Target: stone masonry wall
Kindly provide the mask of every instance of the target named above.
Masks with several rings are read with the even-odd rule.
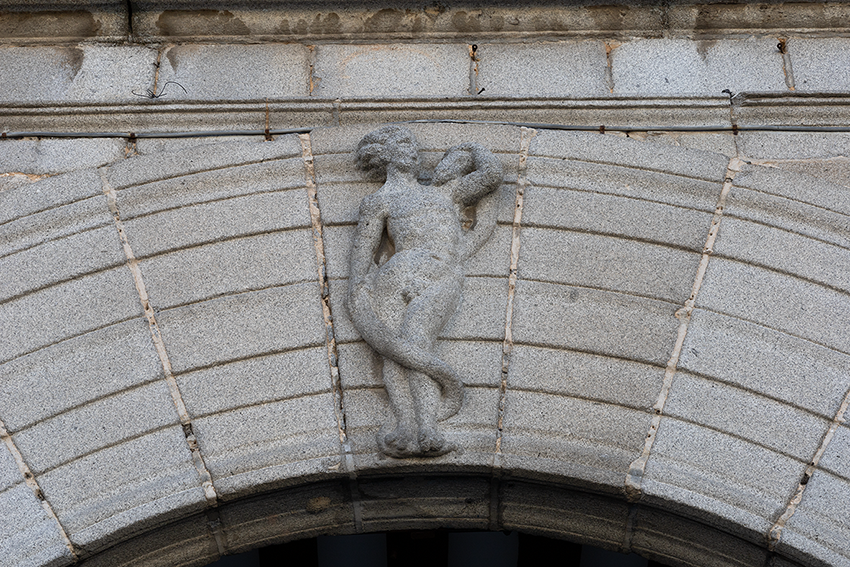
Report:
[[[530,531],[642,554],[675,565],[850,566],[850,430],[844,422],[850,392],[850,298],[850,46],[843,3],[696,5],[628,3],[612,11],[589,5],[383,10],[354,2],[348,10],[289,7],[212,9],[131,2],[132,14],[107,2],[92,8],[42,10],[21,2],[0,12],[0,328],[0,566],[203,565],[220,556],[298,537],[436,526]],[[440,337],[440,353],[463,377],[468,391],[463,410],[442,425],[459,450],[435,459],[389,459],[379,453],[374,437],[388,408],[378,358],[354,330],[344,304],[350,246],[360,200],[380,186],[354,167],[353,149],[365,133],[393,120],[407,123],[421,143],[424,181],[447,147],[478,141],[503,161],[499,224],[493,237],[467,265],[463,303]]]

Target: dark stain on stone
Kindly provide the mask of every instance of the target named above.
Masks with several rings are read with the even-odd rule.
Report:
[[[298,19],[291,27],[291,33],[299,35],[307,35],[310,30],[310,25],[308,21],[304,19]]]
[[[71,11],[8,12],[0,12],[0,37],[7,38],[36,37],[75,38],[85,38],[97,36],[101,26],[92,13],[81,10]]]
[[[181,49],[186,46],[176,46],[168,49],[165,54],[174,72],[176,73],[178,68],[181,56],[180,53]]]
[[[459,11],[452,15],[451,21],[454,27],[457,31],[466,32],[477,32],[481,30],[480,15],[471,15],[464,11]]]
[[[341,33],[341,21],[339,16],[336,13],[332,12],[323,17],[322,14],[317,14],[314,19],[311,29],[312,33],[325,35],[330,34],[336,34]]]
[[[411,30],[414,32],[421,32],[425,31],[426,27],[425,22],[421,16],[415,16],[412,22],[412,26]]]
[[[60,48],[65,58],[64,64],[70,69],[70,79],[72,82],[79,72],[83,64],[84,54],[83,50],[78,48]]]
[[[627,28],[627,23],[629,15],[629,11],[628,7],[620,6],[587,6],[584,11],[593,21],[597,30],[612,31],[620,31]]]
[[[717,44],[717,40],[707,40],[697,39],[695,43],[696,43],[696,49],[701,58],[705,61],[709,50]]]
[[[556,17],[547,18],[542,16],[536,16],[532,19],[531,24],[536,31],[569,31],[570,29],[569,25],[565,24],[559,19]]]
[[[490,31],[501,31],[505,26],[505,20],[503,16],[499,15],[493,15],[489,20],[489,27],[488,25]]]
[[[163,36],[172,36],[249,35],[250,31],[243,21],[236,17],[231,12],[224,10],[218,10],[204,9],[202,10],[164,10],[158,18],[156,24]]]
[[[402,21],[404,16],[401,11],[388,8],[380,10],[365,20],[364,25],[364,31],[369,32],[390,32],[397,31]]]
[[[275,29],[275,33],[282,35],[288,35],[293,32],[289,27],[289,20],[283,18]]]

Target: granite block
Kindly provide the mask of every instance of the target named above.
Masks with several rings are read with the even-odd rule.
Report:
[[[850,354],[850,338],[843,320],[833,315],[850,310],[850,299],[844,293],[795,277],[740,262],[715,257],[709,264],[703,283],[696,301],[697,306],[752,322]]]
[[[73,564],[75,559],[63,540],[55,519],[49,517],[29,487],[22,483],[10,489],[0,493],[0,567],[60,567]]]
[[[562,285],[521,280],[517,282],[513,319],[513,338],[515,343],[571,349],[662,366],[666,365],[675,343],[678,322],[674,316],[677,306],[673,304],[626,294]]]
[[[522,532],[608,547],[621,544],[624,539],[629,511],[627,502],[600,495],[527,483],[504,482],[501,491],[501,527],[506,530],[517,530]]]
[[[818,464],[820,468],[846,481],[850,481],[850,428],[845,423],[837,428],[834,436],[827,446]]]
[[[148,295],[153,305],[161,309],[209,299],[218,296],[244,292],[276,286],[317,280],[316,259],[311,232],[306,230],[285,230],[194,247],[154,257],[140,262],[140,266]]]
[[[407,522],[430,523],[468,529],[486,529],[489,515],[489,483],[483,478],[435,478],[412,476],[372,480],[366,479],[357,483],[360,492],[364,527],[369,526],[368,530],[395,530],[399,524],[403,525]]]
[[[319,297],[319,288],[317,283],[302,283],[233,295],[161,311],[157,316],[163,340],[168,349],[174,373],[180,373],[201,367],[207,367],[239,359],[306,347],[324,345],[325,333]]]
[[[278,136],[273,142],[256,143],[256,141],[240,139],[240,141],[214,144],[201,144],[197,142],[186,148],[147,155],[135,156],[122,161],[109,168],[107,177],[110,184],[114,189],[119,190],[132,186],[217,169],[224,169],[240,165],[301,156],[302,150],[298,135]]]
[[[709,567],[750,567],[756,565],[762,565],[766,562],[768,553],[762,546],[752,543],[710,526],[646,507],[641,507],[637,512],[634,522],[635,528],[631,540],[631,549],[646,557],[663,564],[684,565],[699,565]]]
[[[256,100],[290,98],[303,98],[309,96],[309,79],[308,47],[298,44],[216,45],[184,44],[169,47],[163,50],[159,77],[158,88],[166,88],[166,81],[173,81],[184,87],[186,92],[174,85],[167,85],[169,99],[214,101],[231,100]]]
[[[114,230],[114,220],[107,207],[106,196],[99,195],[18,218],[2,225],[3,229],[0,233],[0,255],[4,256],[34,247],[51,240],[55,240],[97,228],[110,227]]]
[[[428,97],[464,96],[468,94],[469,82],[469,48],[463,44],[438,44],[334,45],[317,46],[312,95],[327,98],[401,97],[405,96]]]
[[[850,38],[842,37],[824,37],[818,38],[792,37],[787,40],[787,50],[791,57],[795,87],[799,92],[845,92],[850,91]]]
[[[776,550],[806,564],[813,564],[812,557],[826,565],[846,565],[850,560],[850,525],[847,520],[847,511],[850,506],[850,486],[845,478],[839,478],[822,471],[816,471],[807,484],[802,498],[794,514],[788,521]]]
[[[509,388],[592,400],[639,409],[647,409],[653,405],[662,386],[666,368],[611,357],[575,351],[522,345],[515,345],[511,352],[508,377]]]
[[[456,340],[491,340],[500,341],[504,339],[505,333],[505,311],[507,304],[508,285],[507,278],[475,277],[466,277],[463,284],[463,295],[460,306],[444,327],[438,338]]]
[[[728,39],[695,41],[688,39],[647,39],[630,41],[616,47],[611,54],[614,94],[669,95],[720,95],[725,88],[732,91],[779,92],[787,91],[783,69],[782,57],[776,47],[776,40],[770,37],[739,40]]]
[[[806,464],[773,451],[712,429],[668,417],[662,419],[642,481],[642,502],[724,529],[734,528],[735,532],[757,540],[770,529],[778,510],[783,509],[797,486]]]
[[[0,365],[0,414],[8,429],[13,432],[85,403],[162,377],[162,367],[153,345],[147,321],[141,316],[131,320],[66,340]]]
[[[580,232],[546,229],[526,228],[522,230],[518,278],[607,290],[683,304],[690,295],[700,258],[698,254],[674,248],[634,240]]]
[[[0,360],[7,361],[67,339],[142,315],[141,304],[129,270],[122,266],[73,280],[0,304]]]
[[[111,567],[131,565],[140,559],[158,567],[174,564],[184,566],[209,564],[220,557],[215,541],[209,530],[209,520],[206,515],[198,514],[118,543],[114,546],[86,559],[84,563],[85,567]]]
[[[487,43],[478,44],[477,56],[479,60],[477,84],[479,89],[486,89],[486,96],[556,96],[560,97],[601,96],[609,94],[609,87],[607,79],[607,60],[605,44],[597,40],[580,41],[538,42],[531,44],[509,44]]]
[[[677,367],[733,385],[812,412],[829,420],[833,418],[847,390],[846,370],[850,361],[848,356],[834,350],[758,324],[696,308],[693,312]]]
[[[255,492],[268,489],[287,483],[303,482],[305,477],[328,472],[329,461],[338,461],[340,443],[332,395],[328,392],[249,406],[193,419],[193,427],[208,467],[223,498],[235,498],[246,491]]]
[[[113,226],[106,225],[100,228],[77,233],[67,237],[47,242],[7,256],[0,257],[0,273],[5,274],[0,283],[0,301],[4,301],[45,287],[80,277],[86,274],[114,267],[123,264],[126,260],[117,231]]]
[[[333,532],[338,533],[350,525],[352,514],[350,492],[343,487],[341,483],[324,481],[278,493],[264,494],[258,497],[229,503],[220,509],[222,521],[227,528],[224,532],[227,549],[241,549],[278,543],[295,538],[302,539]]]
[[[151,431],[178,424],[179,419],[167,384],[162,380],[73,408],[55,417],[42,421],[13,435],[14,440],[34,474],[38,474],[99,450],[143,435]]]
[[[0,191],[0,223],[4,223],[30,215],[83,200],[89,197],[102,195],[102,181],[97,171],[93,169],[79,169],[79,170],[47,177],[35,176],[35,181],[29,182],[17,187]],[[73,165],[78,168],[78,163]]]
[[[818,159],[811,159],[795,161],[790,160],[786,161],[777,162],[776,165],[779,169],[816,178],[831,184],[846,187],[850,187],[850,157],[842,156]]]
[[[39,484],[71,538],[77,544],[93,550],[114,544],[117,540],[203,509],[206,504],[197,471],[194,466],[185,436],[180,426],[172,426],[101,450],[65,464],[40,476]]]
[[[0,493],[23,481],[24,478],[11,452],[6,448],[4,443],[4,447],[0,452]]]
[[[6,140],[0,143],[0,172],[16,172],[37,175],[54,175],[86,168],[96,168],[124,158],[126,145],[123,139],[113,138],[70,139],[44,138],[40,139]]]
[[[696,180],[655,171],[642,171],[636,168],[558,159],[530,157],[528,161],[528,178],[532,185],[598,194],[597,199],[611,195],[628,199],[629,205],[644,210],[649,206],[642,201],[660,205],[672,205],[676,211],[683,209],[713,213],[722,188],[721,183]],[[613,198],[600,199],[600,203],[613,202]],[[636,224],[635,219],[624,226]]]
[[[360,203],[364,197],[380,189],[381,184],[376,182],[369,182],[364,178],[358,178],[353,174],[348,176],[320,179],[317,191],[319,207],[321,212],[322,221],[325,226],[330,226],[344,224],[357,225]],[[316,161],[317,178],[322,171],[326,177],[329,171],[337,164],[327,164],[327,161],[336,161],[342,159],[337,155],[317,156]]]
[[[716,256],[730,258],[744,263],[757,265],[841,290],[850,291],[850,256],[847,249],[798,234],[790,230],[772,227],[767,225],[731,217],[724,218],[713,249]],[[735,214],[738,210],[737,206],[730,214]],[[749,210],[750,215],[754,216],[755,211]]]
[[[529,151],[530,156],[593,162],[659,172],[690,178],[722,183],[729,160],[723,155],[685,148],[672,147],[668,145],[650,143],[614,136],[602,135],[597,133],[548,130],[539,130],[531,140]]]
[[[129,220],[124,225],[127,236],[137,258],[143,258],[165,252],[172,252],[203,244],[295,228],[311,226],[306,195],[303,190],[284,191],[235,197],[181,207]]]
[[[850,153],[850,133],[842,132],[741,132],[738,137],[738,145],[741,156],[754,159],[767,159],[800,160],[846,156]],[[808,120],[805,118],[797,118],[801,120]]]
[[[651,420],[650,412],[588,400],[511,388],[507,395],[502,443],[503,467],[523,475],[557,475],[570,478],[572,482],[594,486],[601,490],[619,492],[631,463],[642,448]]]
[[[710,227],[711,215],[707,210],[699,210],[657,202],[650,194],[643,198],[632,198],[626,195],[610,195],[589,190],[577,190],[562,186],[557,188],[537,186],[526,188],[522,221],[524,227],[544,227],[619,236],[649,242],[664,244],[701,253]],[[714,195],[706,195],[697,206],[707,209]],[[575,185],[574,181],[566,181],[570,185]]]
[[[135,217],[201,203],[214,202],[243,195],[260,194],[304,187],[303,163],[300,158],[290,158],[258,163],[252,163],[193,173],[185,173],[171,178],[131,187],[120,191],[118,195],[118,203],[122,219],[126,221]]]
[[[245,148],[246,144],[257,144],[256,150],[264,153],[265,149],[258,146],[267,141],[263,135],[233,135],[229,136],[223,135],[221,136],[202,136],[186,138],[137,138],[135,142],[135,153],[142,156],[161,154],[159,159],[163,159],[167,155],[182,152],[193,151],[197,152],[199,147],[215,152],[217,148],[205,148],[218,144],[233,144],[233,146]],[[297,143],[297,137],[292,135],[286,135],[281,137]],[[296,155],[298,147],[293,142],[292,147],[292,154]],[[225,159],[234,159],[228,155]],[[191,167],[191,163],[187,162],[187,166]]]
[[[328,391],[332,387],[326,348],[322,346],[257,357],[219,365],[207,369],[190,372],[180,375],[177,380],[182,396],[191,416],[195,418],[261,403],[265,404],[284,399],[300,397]]]
[[[153,81],[157,55],[155,50],[145,46],[89,45],[81,44],[74,47],[15,47],[9,46],[0,48],[0,72],[4,77],[4,89],[0,90],[0,102],[98,102],[102,103],[133,102],[139,100],[132,92],[144,93]]]
[[[664,407],[665,414],[733,435],[802,461],[811,460],[818,448],[825,433],[829,427],[829,421],[788,404],[784,404],[757,394],[715,381],[696,376],[686,371],[678,371]]]
[[[325,257],[326,271],[328,277],[336,279],[347,278],[349,273],[349,260],[353,243],[355,229],[355,225],[343,225],[341,226],[325,226],[322,233]]]
[[[707,132],[688,133],[655,131],[646,133],[630,132],[627,136],[634,139],[642,139],[660,144],[666,144],[710,152],[723,155],[730,158],[738,155],[736,137],[730,132],[723,132],[719,133]]]

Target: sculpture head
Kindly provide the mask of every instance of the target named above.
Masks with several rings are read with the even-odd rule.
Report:
[[[371,132],[365,136],[358,145],[356,156],[358,167],[369,172],[376,177],[385,177],[389,165],[404,172],[417,173],[419,164],[418,144],[415,137],[411,131],[403,126],[393,125],[388,125]]]

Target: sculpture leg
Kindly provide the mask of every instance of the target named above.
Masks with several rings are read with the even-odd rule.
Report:
[[[384,358],[383,367],[383,380],[388,395],[390,406],[396,419],[396,428],[389,433],[385,424],[378,434],[378,442],[382,452],[392,456],[409,456],[419,452],[419,446],[417,436],[418,428],[416,422],[416,413],[414,407],[414,400],[411,394],[408,375],[411,371],[391,360]]]

